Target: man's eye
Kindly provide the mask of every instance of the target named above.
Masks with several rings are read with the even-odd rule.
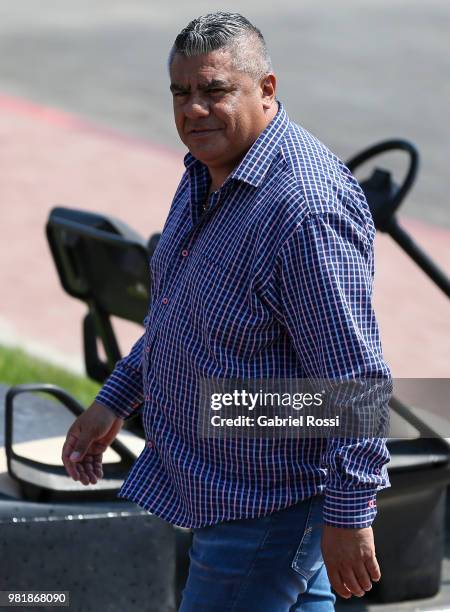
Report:
[[[174,97],[183,97],[187,95],[186,92],[175,92],[173,93]]]

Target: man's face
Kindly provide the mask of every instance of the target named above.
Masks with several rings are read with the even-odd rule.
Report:
[[[207,54],[191,57],[175,54],[170,70],[175,122],[180,138],[194,156],[210,168],[229,173],[239,162],[267,124],[267,109],[272,105],[273,95],[268,97],[264,85],[256,82],[249,74],[238,71],[233,67],[229,51],[218,50]]]

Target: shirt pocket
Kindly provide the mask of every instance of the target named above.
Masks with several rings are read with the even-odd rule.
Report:
[[[300,542],[290,566],[307,581],[324,565],[321,549],[321,539],[323,528],[323,509],[324,495],[314,495],[311,499],[308,515],[304,530],[301,536]]]
[[[249,298],[250,286],[250,275],[245,266],[236,260],[217,260],[205,254],[201,254],[193,266],[185,287],[189,295],[190,306],[193,319],[199,335],[213,353],[228,354],[245,354],[249,349],[256,330],[254,326],[255,322],[251,311]]]

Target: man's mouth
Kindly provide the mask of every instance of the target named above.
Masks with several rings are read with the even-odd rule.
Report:
[[[206,135],[215,132],[219,131],[223,128],[196,128],[189,130],[188,134],[196,136]]]

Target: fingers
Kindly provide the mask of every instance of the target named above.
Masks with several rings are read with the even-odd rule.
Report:
[[[329,579],[332,586],[339,596],[347,599],[354,595],[361,598],[367,590],[368,592],[372,587],[367,571],[361,567],[354,570],[350,567],[340,570],[342,571],[334,570],[329,573]]]
[[[68,475],[74,480],[80,482],[84,485],[95,484],[103,477],[102,456],[121,428],[123,421],[113,416],[111,412],[102,406],[100,412],[94,404],[81,415],[76,420],[69,429],[66,440],[63,446],[61,459]]]
[[[61,458],[66,471],[70,477],[74,480],[79,481],[79,472],[76,464],[75,464],[70,460],[70,456],[74,450],[77,441],[77,437],[69,431],[63,446]]]
[[[362,597],[365,593],[364,589],[361,586],[358,581],[352,568],[344,568],[341,572],[342,579],[348,589],[354,595],[358,597]]]
[[[372,581],[377,581],[382,577],[376,557],[372,528],[359,528],[351,529],[339,528],[325,525],[323,530],[321,546],[324,560],[332,587],[338,595],[346,599],[353,595],[361,597],[372,588]]]
[[[74,461],[73,459],[76,448],[81,448],[79,444],[79,438],[69,430],[66,440],[63,446],[61,458],[67,473],[74,481],[78,481],[85,485],[98,483],[98,479],[103,478],[102,457],[102,452],[83,454],[85,456]],[[103,444],[93,444],[93,449],[98,451],[100,449],[103,451],[107,447]]]
[[[98,482],[98,479],[103,477],[103,471],[101,465],[101,460],[94,461],[94,457],[91,455],[86,455],[83,461],[76,464],[76,468],[78,477],[77,479],[84,485],[95,484]]]
[[[98,454],[100,455],[93,455],[93,460],[94,458],[93,464],[94,472],[98,479],[104,478],[103,477],[102,458],[102,454]]]
[[[84,484],[97,484],[97,478],[94,472],[93,459],[92,455],[86,455],[85,459],[81,465],[84,469],[86,478],[81,482]]]
[[[81,463],[77,465],[77,468],[79,472],[80,477],[79,479],[82,485],[87,485],[90,483],[90,479],[85,470],[84,464],[82,463]]]
[[[381,573],[379,565],[377,560],[375,556],[372,556],[371,558],[365,561],[365,566],[371,580],[377,582],[379,581],[381,577]]]
[[[328,570],[328,575],[331,585],[336,593],[341,597],[345,599],[349,599],[352,595],[351,591],[347,587],[344,582],[338,570],[333,570],[329,571]]]
[[[103,474],[102,461],[103,451],[98,453],[91,452],[85,455],[83,461],[79,462],[77,465],[84,470],[85,478],[81,480],[82,484],[86,484],[86,480],[88,480],[87,484],[96,484],[99,479],[103,478]],[[106,446],[99,444],[93,444],[93,450],[106,449]]]
[[[92,441],[92,436],[89,432],[85,432],[81,430],[78,435],[72,452],[68,458],[73,462],[82,461],[85,455],[88,451]]]
[[[359,585],[362,589],[363,593],[371,590],[372,586],[371,580],[368,572],[365,565],[361,561],[361,563],[357,565],[354,569],[355,576],[357,581]]]

